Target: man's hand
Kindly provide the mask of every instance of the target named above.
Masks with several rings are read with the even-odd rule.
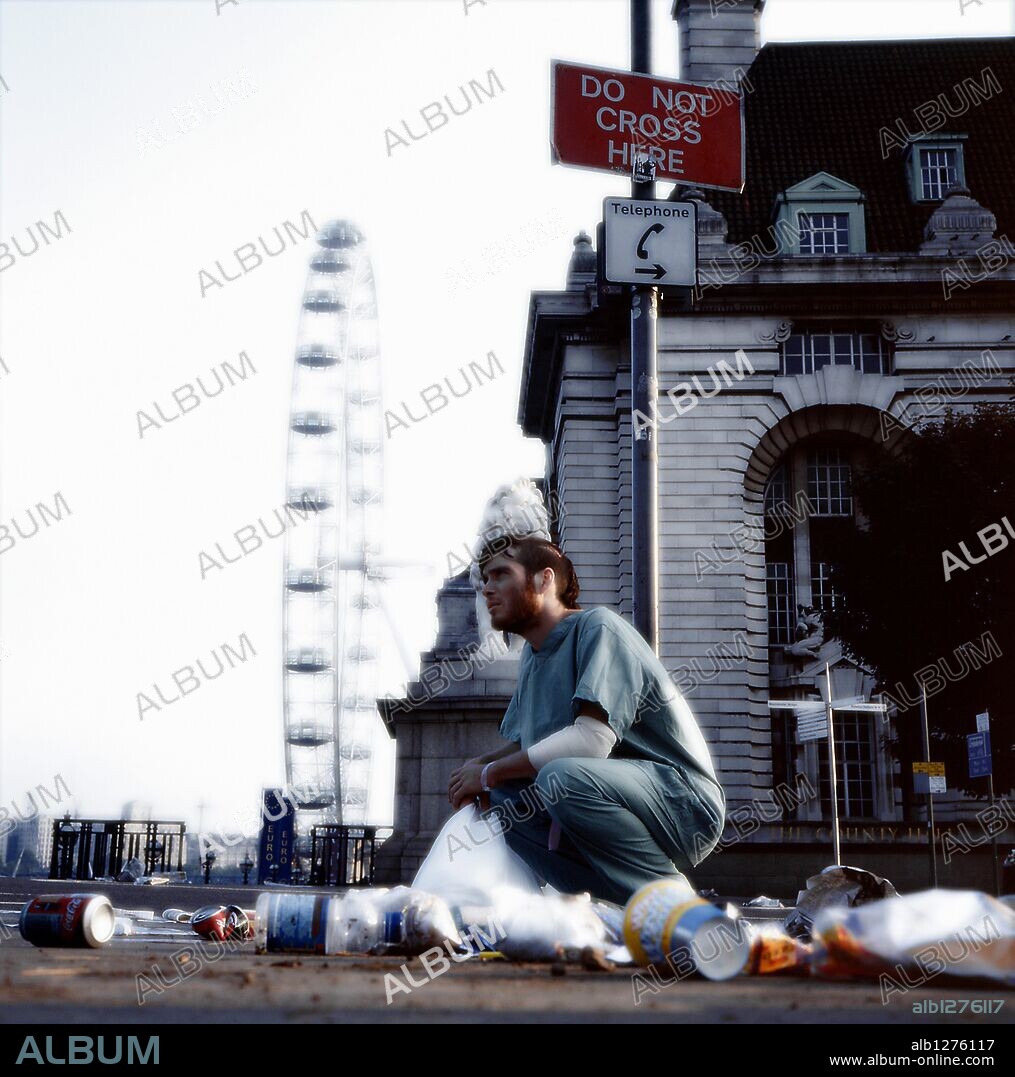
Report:
[[[450,777],[448,790],[449,800],[456,811],[464,803],[482,793],[481,777],[484,764],[476,761],[470,760],[454,771]]]

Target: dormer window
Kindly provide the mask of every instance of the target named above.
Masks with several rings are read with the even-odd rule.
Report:
[[[921,183],[922,197],[926,199],[939,200],[943,199],[946,191],[957,182],[957,150],[953,148],[938,148],[920,150],[921,166]]]
[[[775,233],[779,238],[781,254],[824,256],[866,252],[865,230],[864,197],[860,189],[826,172],[820,172],[777,195]]]
[[[936,132],[932,138],[921,138],[910,144],[906,158],[906,166],[911,196],[914,201],[925,201],[942,202],[951,186],[965,185],[963,142],[965,135],[942,135]]]
[[[797,214],[800,236],[800,254],[826,254],[849,253],[849,213],[809,213],[801,212]]]

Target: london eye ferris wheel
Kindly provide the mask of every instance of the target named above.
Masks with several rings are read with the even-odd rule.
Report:
[[[331,221],[318,233],[302,301],[292,385],[287,471],[287,504],[300,518],[286,532],[284,583],[284,747],[287,785],[297,793],[297,825],[302,836],[316,823],[387,825],[391,817],[393,747],[375,707],[392,656],[407,669],[411,666],[382,593],[393,563],[381,558],[384,504],[383,421],[379,329],[372,268],[362,233],[348,221]]]

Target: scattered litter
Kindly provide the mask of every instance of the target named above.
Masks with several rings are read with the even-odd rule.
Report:
[[[135,920],[154,920],[156,914],[154,910],[142,909],[125,909],[115,908],[114,911],[118,917],[129,917]]]
[[[764,895],[760,895],[744,903],[743,908],[777,908],[781,909],[786,907],[779,899],[769,897]]]
[[[254,913],[246,911],[235,905],[227,906],[205,906],[195,911],[190,918],[190,924],[194,931],[200,936],[222,942],[233,938],[244,940],[250,939],[253,935],[253,925]]]
[[[589,894],[571,895],[532,893],[505,887],[494,891],[494,902],[489,911],[489,924],[503,932],[503,937],[497,944],[499,950],[509,959],[528,961],[555,960],[559,957],[579,961],[583,949],[590,947],[602,950],[608,946],[607,930],[602,920],[593,908]]]
[[[385,916],[377,904],[377,898],[386,896],[387,890],[375,892],[350,891],[342,897],[332,901],[329,906],[332,916],[329,925],[329,935],[327,953],[367,953],[384,943]]]
[[[790,974],[809,975],[811,971],[812,948],[800,940],[790,936],[777,924],[748,924],[748,931],[751,938],[751,951],[745,972],[752,975]]]
[[[331,908],[338,898],[317,894],[299,894],[291,893],[262,893],[258,898],[255,910],[255,949],[256,953],[297,952],[322,954],[336,951],[328,948],[329,932],[333,934]]]
[[[603,914],[607,906],[601,903],[592,904],[589,895],[560,895],[550,887],[541,890],[538,879],[525,862],[509,848],[500,830],[482,818],[475,804],[470,802],[451,817],[443,827],[413,881],[411,889],[440,897],[453,910],[460,933],[471,925],[484,926],[486,938],[495,929],[502,934],[495,945],[509,960],[554,961],[567,954],[578,960],[583,949],[590,946],[603,950],[620,938],[621,910]],[[614,920],[612,936],[608,922]]]
[[[456,946],[461,946],[460,930],[469,926],[459,922],[445,901],[436,895],[400,885],[389,891],[375,891],[379,896],[379,909],[384,919],[383,937],[370,952],[377,953],[393,952],[414,955],[449,941]],[[468,911],[458,908],[459,918],[467,915]]]
[[[144,876],[144,868],[139,858],[133,857],[126,862],[116,877],[116,881],[121,882],[133,883],[140,879]]]
[[[57,968],[38,968],[23,970],[20,973],[21,976],[28,977],[67,976],[80,975],[88,971],[81,967],[61,967]]]
[[[599,917],[606,928],[608,941],[613,944],[623,944],[623,934],[624,908],[601,900],[592,901],[592,909]]]
[[[890,882],[864,869],[840,865],[831,865],[807,880],[807,888],[798,893],[795,910],[785,918],[784,927],[789,935],[806,940],[812,935],[812,924],[818,912],[826,908],[849,908],[888,898],[898,897],[897,891]]]
[[[383,888],[349,892],[342,896],[289,893],[266,893],[260,895],[254,915],[255,931],[255,948],[258,953],[297,952],[320,954],[358,953],[421,953],[446,939],[456,945],[461,943],[453,918],[445,902],[433,895],[418,893],[404,886],[390,890]]]
[[[697,896],[688,883],[665,879],[645,885],[632,896],[625,911],[624,935],[628,950],[639,965],[659,970],[690,967],[709,980],[728,980],[745,969],[751,954],[751,938],[746,924],[731,918],[710,902]]]
[[[23,908],[19,921],[20,933],[25,940],[37,946],[80,947],[102,947],[114,935],[116,918],[110,901],[104,895],[76,893],[72,894],[41,896],[30,899]]]
[[[581,953],[581,963],[583,968],[589,971],[613,971],[615,964],[606,958],[602,950],[591,947],[585,947]]]
[[[963,976],[986,977],[1015,987],[1015,911],[1002,902],[980,891],[931,889],[858,908],[825,908],[814,918],[815,952],[814,971],[822,975],[879,975],[883,973],[899,973],[899,965],[923,978],[932,959],[940,972]]]
[[[161,914],[162,920],[185,923],[190,921],[192,914],[183,910],[174,908],[163,910]]]

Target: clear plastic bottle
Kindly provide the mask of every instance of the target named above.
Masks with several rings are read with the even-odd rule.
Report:
[[[329,915],[326,952],[330,954],[342,952],[367,953],[384,943],[384,915],[378,910],[376,897],[364,892],[350,891],[340,898],[333,899]]]
[[[258,897],[255,913],[255,952],[260,953],[282,952],[318,954],[366,953],[385,943],[384,918],[377,906],[376,898],[368,893],[351,891],[343,896],[286,892],[263,893]]]

